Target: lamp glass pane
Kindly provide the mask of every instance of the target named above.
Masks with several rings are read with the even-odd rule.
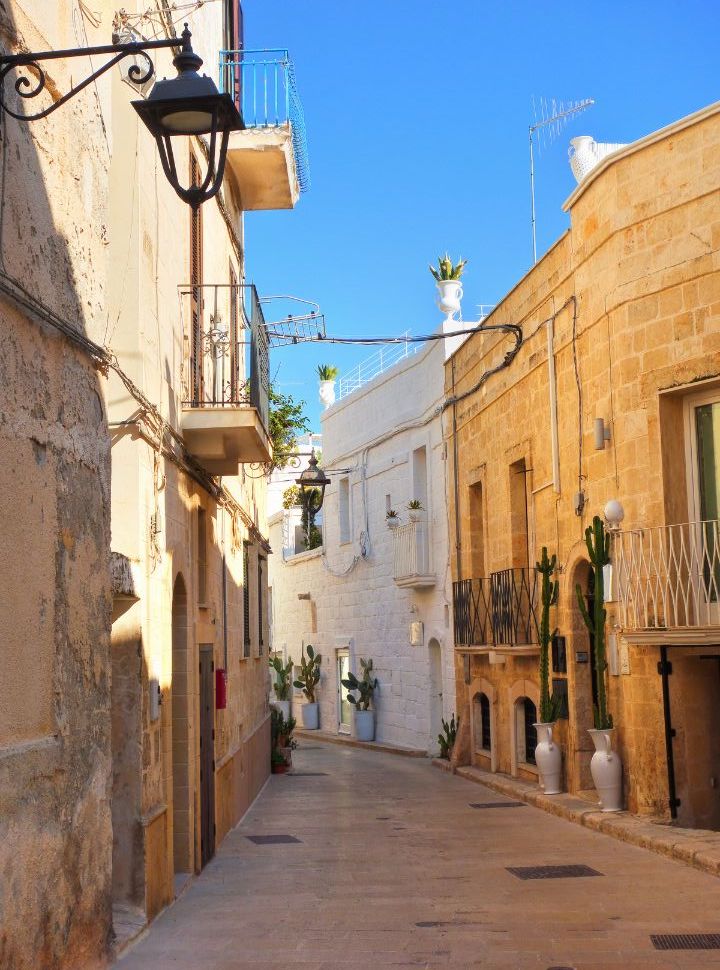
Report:
[[[211,112],[199,110],[182,110],[169,112],[163,115],[161,121],[162,125],[169,133],[186,134],[201,134],[208,133],[212,128],[213,116]]]

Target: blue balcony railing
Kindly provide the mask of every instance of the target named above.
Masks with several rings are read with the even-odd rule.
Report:
[[[231,94],[243,118],[246,128],[271,128],[290,127],[300,190],[305,193],[310,187],[310,172],[303,106],[297,91],[293,64],[286,49],[282,49],[252,50],[221,50],[219,60],[219,80],[220,90]]]

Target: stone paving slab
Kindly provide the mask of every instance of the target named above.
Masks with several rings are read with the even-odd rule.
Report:
[[[720,932],[720,883],[708,874],[579,825],[534,808],[476,811],[469,803],[507,800],[490,787],[471,787],[464,778],[435,771],[429,761],[313,741],[302,740],[293,757],[298,770],[327,773],[303,780],[275,775],[239,826],[227,836],[217,855],[181,897],[118,962],[119,970],[376,970],[419,968],[426,970],[544,970],[561,967],[576,970],[688,970],[720,966],[720,951],[654,951],[650,935],[669,932],[704,933]],[[585,864],[603,874],[599,877],[522,881],[508,872],[508,866]],[[291,834],[299,843],[254,845],[247,835]]]
[[[434,758],[433,763],[435,767],[519,800],[569,821],[690,865],[702,871],[720,876],[720,832],[685,828],[631,815],[627,812],[603,813],[586,799],[567,794],[548,796],[534,784],[499,773],[492,773],[476,767],[463,766],[453,769],[448,761]]]

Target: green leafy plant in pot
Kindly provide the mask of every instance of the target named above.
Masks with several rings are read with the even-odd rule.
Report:
[[[606,645],[606,628],[607,612],[605,608],[604,569],[610,562],[610,535],[606,533],[603,521],[599,516],[594,516],[592,523],[585,531],[585,539],[589,558],[593,568],[593,599],[591,615],[586,604],[580,584],[576,584],[576,595],[579,609],[588,630],[594,655],[594,673],[597,702],[594,706],[594,729],[589,729],[596,750],[591,760],[590,768],[603,811],[622,811],[622,764],[619,756],[612,748],[614,724],[612,715],[608,712],[606,677],[607,666]]]
[[[550,631],[550,610],[557,605],[559,592],[559,581],[552,579],[557,567],[556,555],[548,556],[547,547],[542,547],[540,561],[536,563],[536,570],[541,578],[541,612],[540,623],[535,619],[540,650],[539,663],[540,696],[539,715],[540,721],[535,724],[538,739],[535,751],[535,757],[540,777],[540,782],[546,794],[557,794],[561,792],[562,754],[557,742],[553,740],[553,728],[560,709],[561,700],[549,692],[549,661],[551,642],[557,630]]]
[[[359,679],[353,672],[348,672],[347,678],[341,681],[343,686],[354,694],[348,693],[347,700],[355,707],[355,727],[358,740],[365,741],[372,741],[374,737],[374,713],[370,709],[374,692],[378,685],[378,680],[373,675],[373,659],[366,660],[361,657],[360,664],[362,674]],[[358,694],[357,698],[354,693]]]
[[[294,681],[294,687],[301,690],[306,697],[307,703],[303,705],[302,710],[303,727],[307,729],[317,729],[319,725],[319,715],[315,692],[320,680],[320,667],[322,658],[320,653],[316,653],[312,645],[308,645],[303,651],[300,663],[300,677]]]

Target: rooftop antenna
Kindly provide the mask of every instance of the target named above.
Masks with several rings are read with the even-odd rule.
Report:
[[[538,121],[534,97],[533,99],[533,114],[536,119],[535,123],[529,126],[530,176],[531,198],[531,224],[532,232],[533,264],[537,263],[535,198],[534,189],[534,164],[533,137],[537,131],[544,145],[547,138],[550,143],[559,135],[561,130],[571,117],[581,112],[595,103],[593,99],[571,102],[556,101],[552,98],[549,103],[545,98],[540,98],[540,117]]]

